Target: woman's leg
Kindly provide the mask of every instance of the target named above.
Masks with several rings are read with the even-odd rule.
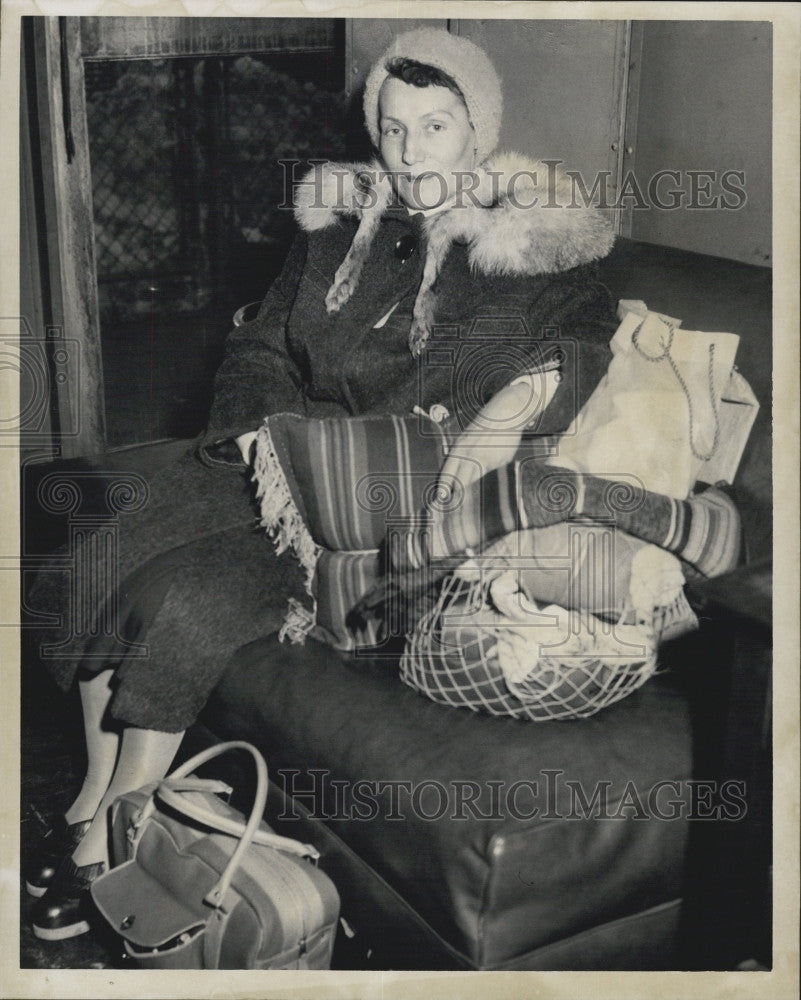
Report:
[[[111,781],[118,755],[120,737],[118,724],[110,724],[106,711],[113,693],[110,684],[114,671],[109,669],[79,681],[87,755],[87,770],[82,787],[76,799],[66,812],[65,817],[69,824],[79,823],[94,817]]]
[[[171,764],[183,734],[126,728],[122,733],[118,760],[112,779],[84,836],[70,856],[66,856],[55,872],[48,888],[35,905],[31,913],[33,934],[43,940],[64,940],[84,933],[90,929],[91,911],[89,892],[92,882],[109,866],[107,813],[111,803],[118,796],[164,776]]]
[[[87,758],[87,770],[80,793],[62,817],[57,817],[40,844],[36,854],[26,866],[25,874],[26,888],[32,896],[41,897],[50,885],[57,869],[66,857],[72,853],[85,835],[109,786],[117,760],[120,738],[120,725],[109,718],[107,709],[113,693],[110,684],[113,670],[105,670],[79,681]]]
[[[79,868],[102,860],[108,865],[108,810],[116,797],[164,777],[171,765],[183,737],[183,732],[171,733],[129,727],[124,729],[121,739],[119,757],[111,779],[102,796],[90,827],[73,854],[73,860]]]

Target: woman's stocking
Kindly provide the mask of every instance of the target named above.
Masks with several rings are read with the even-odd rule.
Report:
[[[87,755],[87,772],[78,796],[65,814],[68,824],[80,823],[94,816],[108,787],[114,772],[119,746],[119,729],[103,726],[106,710],[112,695],[110,684],[114,671],[105,670],[79,682]]]
[[[127,727],[122,734],[119,757],[114,773],[88,831],[74,852],[73,859],[78,868],[101,860],[108,863],[108,841],[107,812],[116,797],[164,777],[171,765],[183,737],[183,732],[171,733]]]

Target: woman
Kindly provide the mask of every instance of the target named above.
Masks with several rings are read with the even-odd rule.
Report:
[[[244,473],[254,433],[266,415],[284,411],[315,417],[442,408],[466,431],[453,454],[471,456],[482,409],[491,399],[490,421],[519,423],[534,418],[541,434],[563,431],[605,371],[615,316],[608,293],[595,279],[591,262],[609,253],[613,238],[609,225],[590,208],[545,209],[551,177],[543,165],[494,154],[503,105],[499,80],[485,53],[468,41],[431,28],[400,35],[372,68],[365,87],[365,121],[381,160],[361,167],[326,167],[299,185],[297,215],[302,230],[255,320],[233,330],[217,380],[208,429],[195,452],[150,478],[148,504],[139,512],[119,516],[119,629],[125,641],[145,644],[146,656],[130,656],[117,638],[73,639],[48,666],[62,688],[80,684],[89,765],[83,787],[27,876],[29,890],[42,897],[33,909],[34,934],[45,939],[62,939],[87,931],[87,887],[107,865],[106,815],[113,798],[166,774],[181,741],[238,646],[273,631],[281,622],[287,596],[303,592],[300,575],[290,558],[278,558],[260,531]],[[68,608],[70,578],[56,572],[42,574],[32,601],[35,611],[51,612]],[[515,442],[480,454],[487,468],[509,461]],[[541,371],[554,368],[554,354],[561,378],[542,381]],[[98,616],[102,601],[88,610]]]

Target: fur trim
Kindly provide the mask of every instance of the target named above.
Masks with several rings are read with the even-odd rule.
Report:
[[[559,272],[607,256],[615,239],[611,224],[596,208],[576,205],[571,181],[561,168],[514,153],[497,153],[475,172],[480,180],[474,191],[464,190],[457,205],[426,218],[425,229],[444,229],[452,241],[458,239],[469,243],[471,264],[481,273],[492,275],[512,274],[519,275]],[[342,215],[376,223],[393,199],[391,183],[379,161],[368,163],[327,164],[308,173],[296,191],[295,214],[298,223],[305,231],[315,231],[331,225]]]
[[[326,163],[311,169],[295,188],[294,211],[296,220],[301,228],[310,232],[332,225],[339,216],[355,216],[361,218],[372,210],[376,211],[379,219],[390,203],[393,191],[391,181],[377,160],[371,163]]]
[[[435,308],[434,282],[452,244],[457,241],[467,243],[471,267],[478,273],[492,276],[511,275],[523,276],[560,272],[607,256],[615,240],[611,223],[596,209],[575,204],[573,185],[561,168],[514,153],[498,153],[475,171],[476,187],[466,184],[453,205],[424,219],[428,242],[424,273],[416,301],[409,348],[417,357],[429,336]],[[367,164],[326,164],[309,172],[297,189],[295,213],[298,224],[307,231],[320,230],[335,223],[342,215],[360,220],[352,245],[336,274],[325,303],[329,312],[335,312],[347,302],[356,286],[380,220],[393,200],[393,189],[388,174],[377,161]]]
[[[479,272],[492,275],[510,274],[525,275],[559,272],[606,256],[612,248],[614,235],[611,223],[596,209],[575,204],[571,181],[561,169],[510,152],[492,157],[479,173],[480,180],[476,193],[478,206],[465,196],[466,210],[451,210],[431,217],[431,226],[448,226],[453,239],[462,239],[469,243],[471,264]]]

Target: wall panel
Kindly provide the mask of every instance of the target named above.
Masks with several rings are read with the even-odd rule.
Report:
[[[693,181],[688,171],[714,171],[718,177],[708,185],[709,194],[695,199],[701,206],[724,194],[719,180],[725,171],[740,171],[744,176],[745,204],[733,210],[698,207],[685,210],[636,209],[632,212],[631,235],[638,239],[762,265],[771,264],[771,115],[772,83],[771,64],[772,26],[766,22],[678,22],[644,22],[636,145],[632,165],[640,187],[647,190],[648,181],[662,170],[679,170],[682,183],[665,185],[683,191],[685,203],[689,203]],[[726,197],[734,205],[742,198]],[[702,177],[696,183],[707,189]]]
[[[505,108],[500,147],[515,150],[543,159],[561,159],[568,169],[580,171],[589,190],[598,171],[610,171],[609,203],[613,202],[621,127],[627,32],[625,21],[574,20],[570,21],[461,19],[453,25],[457,33],[476,42],[488,52],[504,81]]]

